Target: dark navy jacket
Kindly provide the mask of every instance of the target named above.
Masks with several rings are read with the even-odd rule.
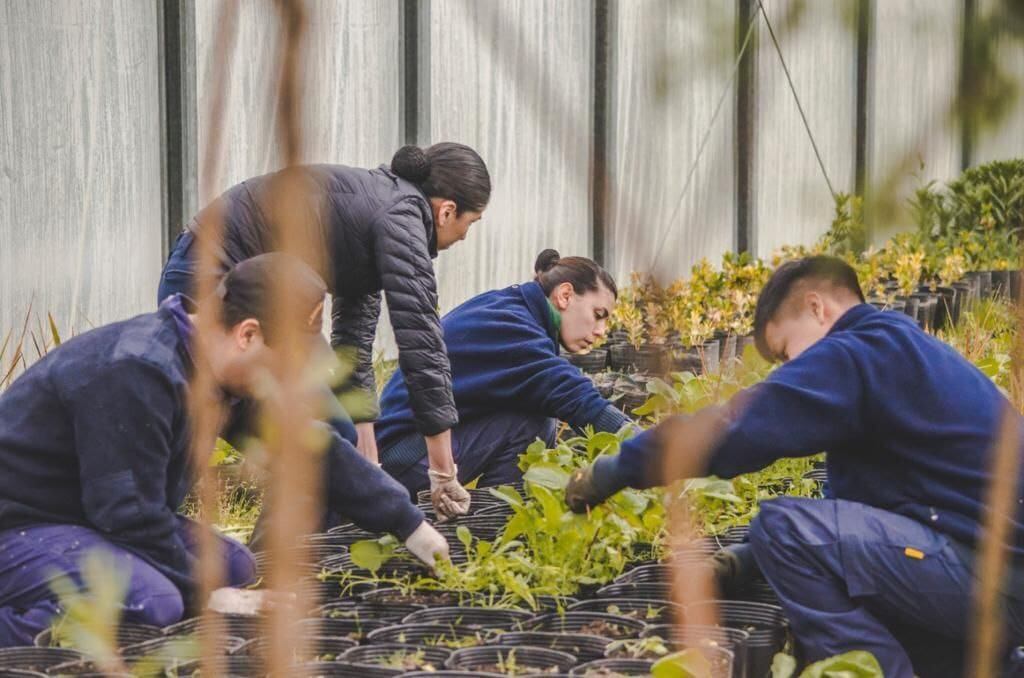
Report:
[[[465,422],[499,412],[520,412],[557,418],[577,428],[592,425],[599,430],[616,431],[629,420],[599,394],[589,379],[559,354],[559,345],[547,298],[535,281],[477,295],[442,318],[444,337],[453,372],[453,391],[460,421]],[[378,445],[383,451],[416,431],[404,376],[399,370],[394,374],[384,390],[381,400],[382,415],[376,425]]]
[[[826,450],[828,478],[833,497],[863,503],[915,519],[971,548],[977,540],[999,417],[1011,406],[993,382],[948,345],[922,331],[904,314],[879,311],[868,305],[857,305],[842,316],[825,337],[753,388],[748,406],[737,413],[711,457],[708,473],[727,478],[763,468],[777,459],[812,455]],[[600,476],[613,472],[621,482],[641,488],[655,483],[651,461],[656,455],[655,428],[625,443],[620,457],[602,460]],[[1018,513],[1010,527],[1017,556],[1024,554],[1024,526]]]
[[[414,385],[412,403],[419,430],[427,436],[451,429],[457,422],[451,391],[451,373],[444,347],[437,309],[438,301],[432,259],[437,256],[437,237],[430,201],[419,187],[397,176],[386,165],[372,170],[335,165],[308,165],[248,179],[225,192],[216,202],[199,213],[188,227],[192,232],[208,228],[213,214],[219,214],[224,224],[223,244],[218,253],[218,277],[240,261],[277,249],[274,225],[286,219],[281,201],[275,201],[274,184],[288,173],[301,189],[296,204],[287,206],[295,227],[307,229],[310,242],[317,243],[323,260],[309,262],[324,278],[332,295],[332,345],[351,347],[357,351],[352,380],[367,393],[376,396],[371,353],[384,291],[399,353],[399,362]],[[373,421],[376,410],[356,413],[362,421]]]
[[[193,367],[180,325],[181,301],[175,295],[156,312],[101,327],[71,339],[35,363],[0,396],[0,530],[38,523],[66,523],[89,526],[149,561],[190,598],[192,593],[191,557],[177,533],[175,513],[191,486],[189,455],[190,431],[187,420],[188,379]],[[333,433],[325,476],[332,489],[329,503],[367,529],[394,532],[404,539],[423,521],[423,513],[409,502],[406,490],[360,456],[351,445]]]

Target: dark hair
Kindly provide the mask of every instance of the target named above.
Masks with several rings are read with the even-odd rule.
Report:
[[[404,146],[397,151],[391,161],[391,169],[398,176],[419,185],[429,198],[439,198],[455,201],[458,213],[469,211],[483,212],[489,202],[491,191],[491,181],[487,167],[477,152],[465,145],[449,142],[441,142],[424,149],[413,145]]]
[[[558,252],[552,249],[545,249],[538,256],[535,263],[535,278],[546,295],[550,295],[556,287],[566,282],[570,283],[576,293],[581,295],[589,291],[597,291],[602,284],[607,289],[617,298],[617,286],[611,275],[594,261],[584,257],[571,257],[561,258]]]
[[[320,331],[323,302],[327,289],[326,285],[317,273],[300,259],[284,253],[271,252],[242,261],[229,270],[219,283],[215,292],[221,299],[221,324],[228,330],[247,319],[252,318],[260,322],[265,341],[268,345],[272,343],[273,325],[272,291],[275,285],[286,286],[292,297],[289,301],[289,320],[294,320],[301,324],[302,329],[311,333]]]
[[[835,287],[844,289],[852,293],[863,303],[864,297],[856,273],[852,267],[840,258],[823,255],[817,255],[784,263],[772,275],[760,293],[755,307],[753,330],[755,344],[758,351],[766,360],[774,360],[767,345],[765,335],[766,326],[777,314],[797,282],[808,280],[826,282]]]

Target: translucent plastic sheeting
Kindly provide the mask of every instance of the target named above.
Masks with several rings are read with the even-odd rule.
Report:
[[[557,0],[520,0],[481,3],[474,0],[435,0],[429,4],[429,138],[423,142],[456,141],[473,146],[487,162],[493,185],[491,202],[481,222],[471,227],[467,239],[441,255],[437,264],[442,312],[482,291],[531,279],[536,256],[543,248],[554,247],[564,255],[591,255],[590,153],[593,110],[591,104],[592,95],[593,3]]]
[[[946,180],[959,174],[961,149],[959,127],[949,114],[951,105],[957,95],[962,38],[963,0],[903,0],[899,2],[875,2],[872,30],[870,103],[868,111],[869,129],[869,180],[874,190],[895,190],[900,211],[892,223],[876,223],[873,238],[878,243],[894,232],[912,227],[912,215],[905,202],[920,184],[932,179]]]
[[[402,140],[400,17],[401,3],[375,0],[317,0],[304,3],[308,13],[301,96],[304,124],[302,160],[308,163],[334,163],[368,168],[389,162]],[[238,4],[240,15],[224,121],[216,131],[221,135],[222,162],[213,194],[200,196],[202,205],[231,186],[250,177],[281,169],[281,158],[275,109],[279,79],[280,25],[274,2],[243,2]],[[212,122],[208,119],[214,63],[214,44],[219,3],[199,1],[196,5],[197,80],[200,159],[211,138]],[[384,311],[376,350],[394,355],[393,341]]]
[[[300,93],[304,119],[304,163],[333,163],[369,167],[389,162],[401,139],[400,72],[400,3],[374,0],[317,0],[306,2],[308,23],[304,46],[303,79]],[[238,2],[240,14],[224,121],[218,129],[224,159],[216,182],[217,192],[199,197],[202,205],[227,188],[247,178],[280,169],[281,159],[275,110],[279,79],[280,25],[274,3],[268,2]],[[220,2],[197,2],[196,7],[197,81],[200,159],[213,130],[208,116],[214,66],[214,42]]]
[[[64,336],[154,308],[162,242],[161,145],[157,3],[128,0],[93,3],[40,0],[0,0],[0,342],[11,329],[16,342],[31,304],[35,314],[31,328],[41,341],[49,336],[45,314],[50,313]],[[35,358],[32,340],[26,339],[27,359]]]
[[[811,244],[830,227],[834,203],[763,17],[759,18],[759,46],[756,59],[756,151],[753,168],[754,212],[753,221],[754,249],[759,256],[768,256],[782,245]],[[856,0],[802,3],[802,12],[791,14],[797,4],[794,0],[764,0],[764,4],[832,185],[837,192],[853,192],[855,171],[856,105]]]
[[[972,164],[977,165],[994,160],[1024,157],[1024,40],[1011,41],[1004,38],[998,48],[999,62],[1002,67],[1015,81],[1017,88],[1011,108],[997,125],[980,130],[976,139],[972,154]],[[977,11],[982,14],[991,12],[998,0],[980,0]]]
[[[735,201],[734,192],[735,83],[728,84],[734,61],[736,3],[696,0],[613,2],[610,85],[612,99],[609,120],[610,216],[607,223],[608,261],[613,273],[623,280],[632,270],[653,271],[663,278],[684,274],[703,257],[717,257],[734,246]],[[711,135],[685,195],[683,189],[703,138],[710,126]],[[726,97],[719,116],[711,127],[713,113],[723,92]],[[682,195],[681,207],[673,218]]]

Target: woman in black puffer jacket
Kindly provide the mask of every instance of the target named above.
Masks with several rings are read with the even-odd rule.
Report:
[[[432,262],[437,253],[463,239],[472,223],[479,219],[490,198],[491,182],[485,163],[473,149],[457,143],[438,143],[426,149],[408,145],[397,151],[390,165],[371,170],[335,165],[311,165],[284,171],[298,171],[305,190],[306,225],[323,253],[321,260],[308,262],[323,276],[333,297],[331,345],[336,349],[347,347],[355,351],[354,381],[376,401],[371,352],[384,291],[399,351],[399,362],[408,385],[418,428],[427,440],[434,506],[440,516],[458,515],[468,510],[469,496],[457,480],[449,433],[458,420],[452,393],[451,373],[438,316],[437,287]],[[179,237],[162,274],[158,293],[160,301],[175,293],[191,294],[196,283],[194,234],[210,219],[215,206],[223,211],[224,236],[213,275],[219,277],[238,262],[276,249],[274,241],[275,205],[270,197],[274,173],[247,180],[233,187],[195,217]],[[376,406],[355,414],[359,452],[377,462],[373,423],[378,411]]]

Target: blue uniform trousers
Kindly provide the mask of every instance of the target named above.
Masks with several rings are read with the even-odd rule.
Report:
[[[782,498],[763,503],[758,517],[751,524],[749,541],[758,566],[777,594],[790,621],[804,659],[810,662],[855,649],[868,650],[876,656],[888,678],[946,676],[961,675],[975,579],[948,537],[919,522],[891,512],[847,500]],[[1024,603],[1006,596],[1002,600],[1009,642],[1024,640]]]
[[[518,458],[535,439],[539,438],[550,446],[554,444],[557,431],[557,421],[543,416],[506,412],[458,424],[452,431],[452,443],[454,459],[459,468],[459,481],[465,483],[479,477],[479,487],[516,483],[522,479],[522,472],[518,467]],[[428,464],[425,441],[421,435],[415,434],[405,438],[389,448],[380,451],[381,462],[384,469],[409,490],[413,498],[418,491],[429,489]]]
[[[186,606],[180,590],[144,559],[110,542],[100,533],[84,526],[63,524],[37,524],[0,531],[0,647],[30,645],[37,634],[49,627],[61,609],[51,584],[61,576],[68,577],[77,587],[82,588],[83,565],[89,553],[103,551],[118,569],[118,576],[126,582],[123,619],[128,622],[165,626],[181,620]],[[255,580],[255,561],[244,545],[220,535],[224,561],[226,586],[244,586]],[[188,550],[194,554],[198,551],[199,525],[180,517],[178,530]]]

